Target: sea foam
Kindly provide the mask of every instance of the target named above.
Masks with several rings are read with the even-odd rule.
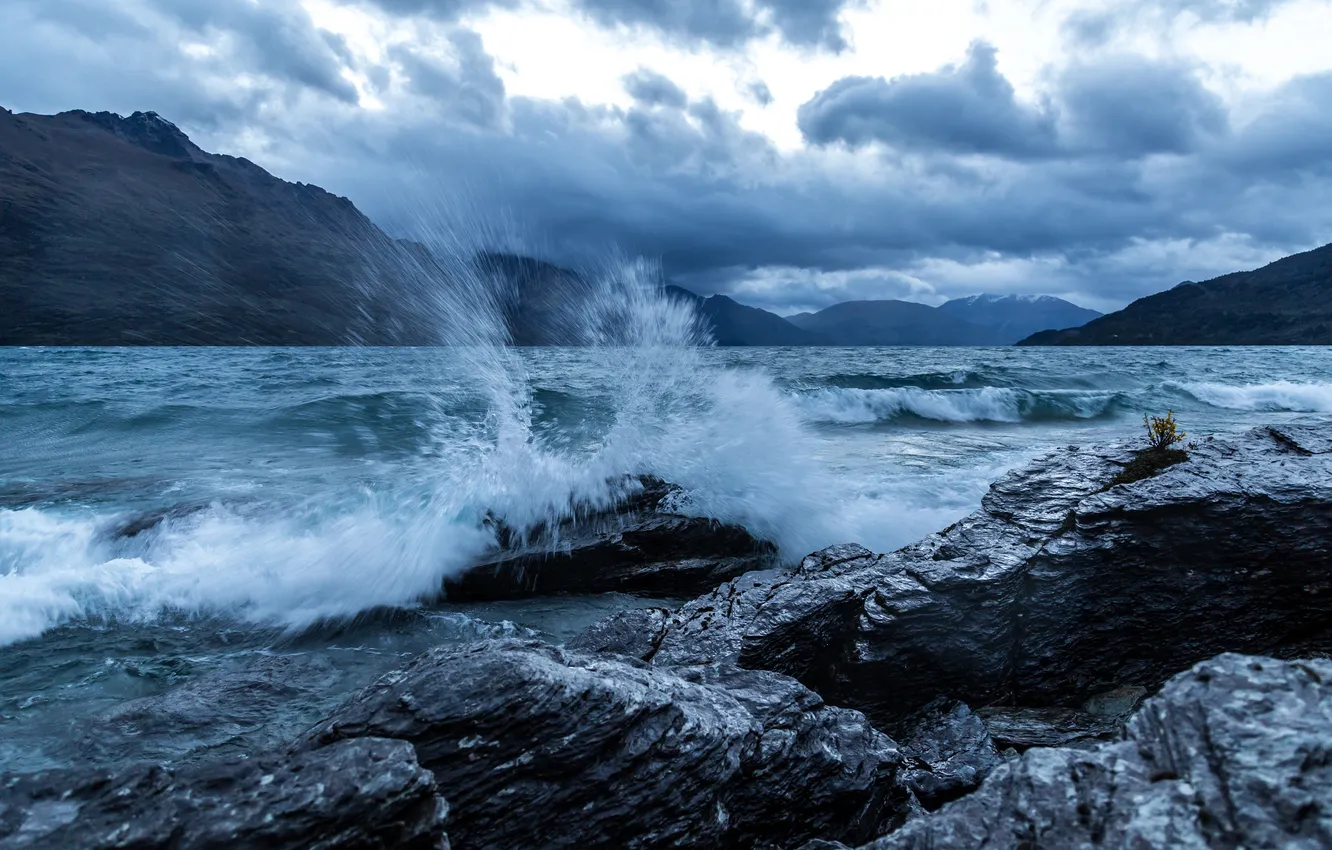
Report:
[[[217,503],[169,517],[130,539],[107,531],[125,520],[122,510],[50,506],[0,510],[0,644],[30,638],[54,626],[77,621],[148,620],[164,613],[226,617],[296,628],[382,606],[410,606],[439,597],[442,579],[463,570],[496,541],[481,520],[491,512],[516,529],[532,528],[580,510],[610,506],[627,495],[638,475],[653,474],[684,488],[676,507],[683,512],[744,525],[792,558],[836,541],[883,539],[892,521],[862,514],[874,529],[854,528],[836,483],[816,457],[818,446],[792,399],[762,374],[706,365],[699,345],[708,337],[688,304],[660,294],[653,268],[629,262],[602,273],[599,293],[576,316],[613,409],[591,444],[572,448],[544,439],[534,426],[533,384],[520,353],[504,345],[501,294],[447,295],[448,327],[459,329],[447,356],[464,358],[469,386],[439,391],[441,412],[460,409],[448,392],[485,400],[471,420],[442,414],[434,424],[437,447],[412,468],[380,470],[355,492],[313,493],[297,503],[267,500],[262,489],[241,504]]]
[[[1332,413],[1332,382],[1300,382],[1280,381],[1269,383],[1245,385],[1231,385],[1219,383],[1190,383],[1169,381],[1164,384],[1166,388],[1185,393],[1197,400],[1215,407],[1247,411],[1282,411]]]

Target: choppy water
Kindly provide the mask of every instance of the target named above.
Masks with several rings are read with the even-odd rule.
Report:
[[[686,488],[689,511],[741,523],[778,542],[788,557],[849,539],[886,551],[938,529],[975,508],[992,479],[1055,445],[1137,438],[1143,413],[1173,409],[1187,431],[1200,436],[1313,413],[1332,413],[1332,349],[703,349],[679,347],[675,332],[626,345],[580,349],[0,349],[0,769],[38,767],[83,756],[168,758],[235,745],[310,720],[337,696],[427,645],[482,634],[534,634],[558,641],[631,600],[617,595],[462,607],[434,600],[442,577],[467,565],[489,542],[478,519],[492,509],[519,526],[568,509],[571,502],[612,502],[622,473],[653,473]],[[315,688],[267,717],[233,718],[222,731],[177,719],[170,735],[107,732],[108,716],[126,701],[270,657],[317,659],[338,684]],[[128,538],[125,524],[159,511],[164,520]]]

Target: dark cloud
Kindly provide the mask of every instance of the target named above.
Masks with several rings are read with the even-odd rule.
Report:
[[[493,6],[507,7],[515,5],[516,0],[360,0],[363,4],[375,7],[393,16],[404,17],[420,16],[439,21],[453,22],[466,12]]]
[[[840,52],[850,47],[837,17],[844,4],[843,0],[832,2],[825,0],[768,0],[765,4],[770,12],[773,23],[788,42],[797,45],[824,49],[834,52]]]
[[[806,139],[818,145],[841,141],[854,147],[876,141],[904,150],[942,150],[960,153],[988,153],[1019,157],[1043,156],[1054,150],[1055,130],[1053,118],[1040,109],[1018,103],[1012,85],[998,72],[995,48],[979,41],[971,46],[962,65],[947,67],[937,72],[894,78],[847,77],[839,80],[799,108],[798,123]]]
[[[1263,109],[1219,151],[1219,159],[1236,174],[1257,174],[1287,180],[1332,177],[1332,71],[1294,79],[1265,100]]]
[[[689,101],[684,91],[668,77],[645,68],[640,68],[624,77],[625,90],[636,100],[644,104],[683,109]]]
[[[611,249],[658,258],[676,280],[705,292],[726,291],[775,309],[824,305],[845,297],[947,298],[989,289],[1059,293],[1104,310],[1177,281],[1255,265],[1330,238],[1332,222],[1332,74],[1296,79],[1230,115],[1188,67],[1123,56],[1086,55],[1072,68],[1051,70],[1045,97],[1030,105],[1016,98],[989,48],[979,44],[959,66],[896,80],[843,80],[801,110],[802,129],[813,139],[893,147],[910,155],[848,156],[816,147],[784,152],[708,98],[642,97],[627,109],[568,100],[531,99],[507,94],[479,37],[445,22],[421,22],[419,41],[376,64],[352,56],[289,6],[270,4],[264,14],[279,15],[273,42],[249,34],[258,20],[248,0],[164,7],[167,0],[131,0],[103,8],[108,26],[100,34],[78,24],[75,0],[8,0],[0,5],[0,78],[8,81],[5,106],[45,112],[71,108],[160,111],[210,149],[249,156],[285,179],[312,182],[344,195],[393,232],[453,245],[518,247],[564,263],[606,256]],[[383,108],[361,109],[329,90],[329,72],[359,62]],[[202,41],[215,48],[206,55],[182,50],[181,44]],[[267,56],[280,43],[289,56]]]
[[[357,102],[357,91],[343,76],[345,48],[318,31],[304,9],[294,0],[273,0],[264,4],[245,2],[218,2],[214,0],[145,0],[148,8],[177,21],[187,32],[204,37],[225,34],[234,39],[238,50],[254,69],[277,78],[291,81],[351,103]]]
[[[1128,158],[1155,153],[1183,153],[1197,149],[1207,138],[1223,135],[1227,129],[1227,114],[1219,98],[1204,88],[1187,68],[1131,57],[1072,67],[1063,74],[1057,95],[1065,118],[1065,146],[1074,151],[1101,151]]]
[[[479,128],[496,129],[503,125],[506,112],[505,86],[495,71],[493,58],[486,52],[480,38],[474,31],[454,28],[447,37],[455,62],[449,65],[429,53],[411,48],[397,47],[391,51],[391,57],[406,73],[410,92],[435,102],[441,116]]]
[[[763,29],[746,6],[738,0],[579,0],[578,7],[603,26],[634,26],[654,29],[672,37],[700,40],[724,47],[734,47],[759,35]]]
[[[193,124],[209,126],[251,118],[267,105],[286,108],[302,97],[317,95],[355,104],[357,91],[342,75],[349,54],[338,37],[318,29],[295,0],[278,0],[262,5],[250,2],[191,0],[125,0],[112,5],[85,0],[10,0],[0,4],[0,78],[7,81],[5,96],[49,111],[80,107],[131,111],[150,108]],[[186,46],[203,43],[212,48],[206,53],[191,53]]]
[[[1227,114],[1220,99],[1206,89],[1187,66],[1131,56],[1112,56],[1070,66],[1056,76],[1052,90],[1039,106],[1020,104],[1009,81],[998,72],[995,49],[986,43],[972,44],[965,62],[936,72],[886,80],[882,78],[848,77],[837,81],[799,108],[799,125],[806,139],[815,144],[843,143],[855,147],[877,142],[901,152],[947,152],[988,155],[1012,159],[1072,158],[1093,155],[1135,158],[1161,153],[1186,153],[1227,132]]]
[[[688,0],[574,0],[574,6],[601,26],[639,28],[655,31],[669,38],[693,42],[701,41],[723,48],[735,48],[751,40],[775,32],[791,45],[839,52],[848,48],[849,44],[838,18],[840,13],[852,0]],[[525,0],[357,0],[395,16],[423,17],[439,21],[455,21],[465,13],[493,6],[510,7],[519,5]]]
[[[767,106],[772,103],[774,99],[770,89],[764,81],[756,81],[748,85],[746,90],[750,97],[757,103],[762,106]]]
[[[849,0],[758,0],[752,4],[736,0],[577,0],[577,6],[603,26],[648,27],[670,37],[707,42],[720,47],[733,47],[774,31],[790,44],[839,52],[849,46],[837,17]]]
[[[1110,7],[1095,9],[1074,9],[1067,17],[1061,27],[1065,35],[1078,46],[1094,48],[1103,46],[1123,31],[1160,28],[1166,23],[1186,15],[1203,23],[1249,23],[1267,18],[1282,6],[1286,5],[1292,0],[1116,0]]]
[[[1100,47],[1110,42],[1119,30],[1122,19],[1111,11],[1078,9],[1073,11],[1066,17],[1061,26],[1063,34],[1076,45],[1084,47]]]

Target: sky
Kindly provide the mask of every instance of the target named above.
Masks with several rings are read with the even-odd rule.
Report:
[[[285,179],[314,183],[349,198],[389,232],[443,245],[505,247],[578,266],[638,255],[659,261],[673,282],[787,314],[854,299],[903,298],[932,304],[978,292],[1051,294],[1106,312],[1177,283],[1255,267],[1332,239],[1332,0],[459,0],[5,0],[0,5],[0,105],[20,112],[156,110],[208,150],[245,156]]]

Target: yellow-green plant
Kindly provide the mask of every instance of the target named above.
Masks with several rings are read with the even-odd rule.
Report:
[[[1178,424],[1173,416],[1173,411],[1168,411],[1165,417],[1148,416],[1144,414],[1144,424],[1148,434],[1149,448],[1153,450],[1164,451],[1184,441],[1188,434],[1178,429]]]

